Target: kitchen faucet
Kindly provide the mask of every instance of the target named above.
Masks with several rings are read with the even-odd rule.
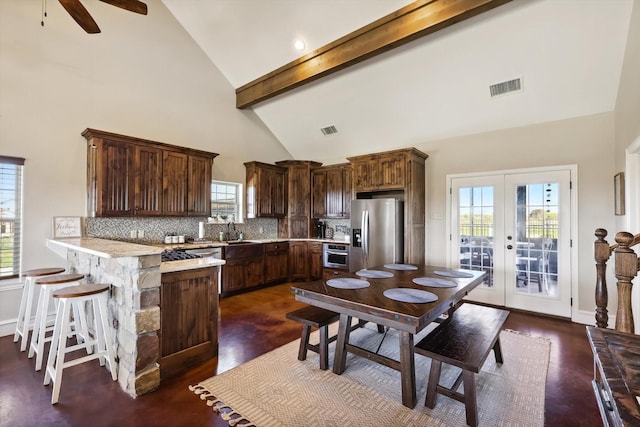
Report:
[[[237,232],[235,224],[233,221],[229,221],[227,224],[227,240],[236,240],[237,238]],[[232,235],[231,228],[233,229],[233,233]],[[232,237],[233,235],[233,239]]]

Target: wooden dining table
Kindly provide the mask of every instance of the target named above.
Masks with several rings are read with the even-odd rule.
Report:
[[[413,409],[417,403],[414,352],[414,336],[446,312],[451,314],[458,303],[475,288],[482,283],[486,273],[482,271],[458,270],[432,266],[419,266],[414,270],[399,270],[378,266],[368,270],[392,273],[393,277],[379,278],[365,278],[352,274],[350,278],[368,281],[368,286],[356,289],[343,289],[332,286],[325,280],[296,284],[291,288],[296,300],[339,313],[340,317],[333,367],[334,374],[342,374],[346,368],[346,354],[351,353],[400,371],[402,392],[402,404]],[[349,342],[352,318],[375,323],[379,325],[395,329],[399,332],[399,361],[378,354],[357,346]],[[426,291],[436,295],[437,300],[430,302],[404,302],[392,299],[384,294],[399,292],[398,289],[409,289],[408,294],[413,290]],[[455,287],[437,287],[425,286],[414,283],[414,279],[420,281],[424,278],[447,280],[455,283]],[[469,277],[447,277],[451,275],[464,275]]]

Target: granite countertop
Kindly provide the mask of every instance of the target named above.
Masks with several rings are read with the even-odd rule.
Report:
[[[211,257],[204,257],[202,258],[197,258],[193,259],[163,262],[160,265],[160,272],[165,273],[188,270],[211,267],[220,266],[226,263],[224,260]]]
[[[77,238],[49,239],[48,244],[59,246],[64,248],[76,250],[101,257],[108,258],[129,257],[161,254],[163,248],[154,246],[91,237],[81,237]]]

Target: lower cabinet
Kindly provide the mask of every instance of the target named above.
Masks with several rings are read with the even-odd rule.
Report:
[[[309,280],[318,280],[322,279],[323,275],[323,244],[320,242],[308,242],[307,251],[308,249],[308,262],[310,267],[309,272]]]
[[[161,325],[159,335],[160,356],[159,361],[161,379],[165,378],[186,370],[195,365],[216,356],[218,352],[218,267],[163,273],[161,278],[160,301]]]
[[[264,243],[264,280],[266,284],[287,281],[289,276],[289,242]]]
[[[317,280],[322,279],[323,271],[323,265],[322,242],[293,241],[295,242],[289,242],[289,258],[290,280]]]
[[[250,288],[264,284],[264,245],[259,242],[254,244],[245,244],[234,246],[229,246],[224,248],[224,258],[226,263],[222,268],[222,293],[228,293]]]

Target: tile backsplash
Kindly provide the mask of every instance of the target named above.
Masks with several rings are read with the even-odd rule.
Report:
[[[135,218],[131,217],[123,218],[95,218],[87,217],[85,221],[86,236],[109,239],[132,241],[151,244],[164,242],[164,236],[168,234],[183,235],[188,239],[198,238],[199,222],[204,222],[205,240],[217,240],[220,232],[227,232],[227,224],[208,223],[207,218]],[[243,223],[235,223],[236,232],[242,232],[245,239],[268,239],[277,237],[277,220],[269,218],[259,218],[255,219],[248,219]],[[133,231],[136,237],[132,237]]]

